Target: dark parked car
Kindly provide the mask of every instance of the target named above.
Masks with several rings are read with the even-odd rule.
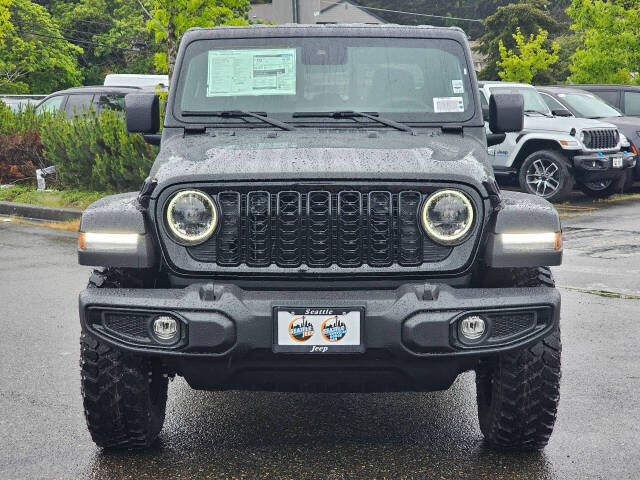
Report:
[[[580,118],[588,118],[601,120],[615,125],[618,129],[629,141],[629,145],[626,149],[629,155],[635,155],[635,167],[627,169],[627,174],[621,187],[625,190],[630,189],[634,181],[640,179],[640,160],[638,156],[638,148],[640,148],[640,117],[626,116],[595,94],[572,86],[565,87],[537,87],[540,93],[547,104],[554,114],[562,116],[572,116]],[[609,184],[602,183],[601,186],[604,197],[608,190],[620,188],[615,184],[609,182]]]
[[[37,111],[63,111],[68,118],[72,118],[75,115],[94,110],[99,113],[106,109],[110,109],[118,111],[124,111],[124,98],[127,94],[139,92],[144,90],[138,87],[119,87],[97,86],[90,86],[88,87],[77,87],[53,93],[48,96],[38,104]]]
[[[208,390],[237,389],[320,392],[389,391],[428,391],[448,389],[463,370],[476,371],[479,425],[490,446],[543,449],[553,431],[560,391],[560,296],[548,266],[561,264],[562,242],[559,215],[549,202],[534,195],[498,189],[486,148],[502,142],[506,132],[522,130],[524,107],[522,94],[495,93],[489,100],[491,136],[486,134],[477,81],[466,35],[461,29],[383,25],[261,26],[190,29],[182,38],[164,121],[160,151],[141,191],[106,197],[84,210],[78,241],[79,263],[97,267],[80,297],[81,347],[81,381],[85,415],[93,440],[102,447],[143,448],[152,444],[163,427],[169,378],[182,375],[193,388]],[[131,94],[126,97],[127,130],[151,135],[159,132],[159,100],[154,94]]]
[[[640,116],[640,87],[631,85],[621,85],[613,84],[609,85],[587,84],[577,84],[570,87],[588,91],[595,94],[627,116]],[[557,85],[559,88],[563,85]]]

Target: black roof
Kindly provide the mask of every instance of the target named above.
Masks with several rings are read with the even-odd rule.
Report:
[[[427,38],[453,38],[466,40],[466,36],[463,30],[458,27],[412,26],[389,24],[299,24],[265,25],[258,24],[254,25],[238,27],[230,26],[224,26],[212,28],[192,28],[188,30],[183,38],[182,45],[195,40],[208,39],[237,38],[286,37],[324,37],[331,36],[342,37],[347,36],[356,37]]]
[[[553,86],[562,88],[564,87],[591,90],[612,90],[610,89],[619,90],[633,90],[640,91],[640,86],[624,84],[571,84],[569,85],[557,85]]]
[[[96,86],[92,86],[74,87],[67,89],[55,92],[49,95],[71,94],[94,93],[134,93],[132,92],[143,90],[143,87],[127,86],[105,86],[100,85]]]
[[[535,88],[542,92],[553,94],[568,93],[577,93],[582,94],[589,93],[584,90],[580,88],[577,88],[572,85],[566,86],[540,86]]]

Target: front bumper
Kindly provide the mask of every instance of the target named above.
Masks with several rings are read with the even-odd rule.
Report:
[[[636,156],[627,152],[619,152],[611,154],[603,154],[595,153],[591,154],[579,155],[573,157],[573,165],[577,176],[579,180],[586,182],[610,179],[617,179],[622,176],[627,168],[633,168],[636,164]],[[614,166],[614,159],[621,159],[620,166]]]
[[[204,389],[230,389],[352,391],[435,390],[448,388],[459,373],[472,368],[480,357],[525,347],[545,337],[559,321],[560,295],[554,288],[455,289],[447,286],[407,284],[393,290],[343,291],[265,291],[243,290],[234,285],[201,284],[182,289],[87,289],[80,294],[80,316],[83,330],[120,349],[134,353],[161,357],[168,368],[185,377],[192,387]],[[361,307],[365,310],[362,324],[364,353],[354,354],[325,353],[285,354],[273,352],[274,334],[273,309],[277,307]],[[181,326],[180,340],[173,346],[154,342],[150,326],[134,331],[126,319],[138,318],[142,322],[164,313],[179,319]],[[460,318],[471,313],[482,314],[489,324],[486,340],[476,345],[464,345],[458,337],[457,326]],[[117,328],[104,320],[122,316]]]

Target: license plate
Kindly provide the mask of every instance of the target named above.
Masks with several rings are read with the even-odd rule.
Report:
[[[276,307],[274,311],[274,342],[273,351],[277,353],[359,353],[364,352],[362,323],[363,309],[355,307]]]
[[[622,168],[623,164],[623,158],[621,157],[614,157],[612,158],[613,164],[613,168]]]

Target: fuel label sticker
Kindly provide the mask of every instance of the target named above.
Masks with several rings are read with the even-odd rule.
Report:
[[[212,50],[208,52],[208,74],[207,97],[242,96],[296,95],[296,49],[243,49],[241,50]]]
[[[455,113],[464,112],[465,108],[464,105],[464,101],[463,97],[454,97],[437,97],[433,98],[434,113]]]

